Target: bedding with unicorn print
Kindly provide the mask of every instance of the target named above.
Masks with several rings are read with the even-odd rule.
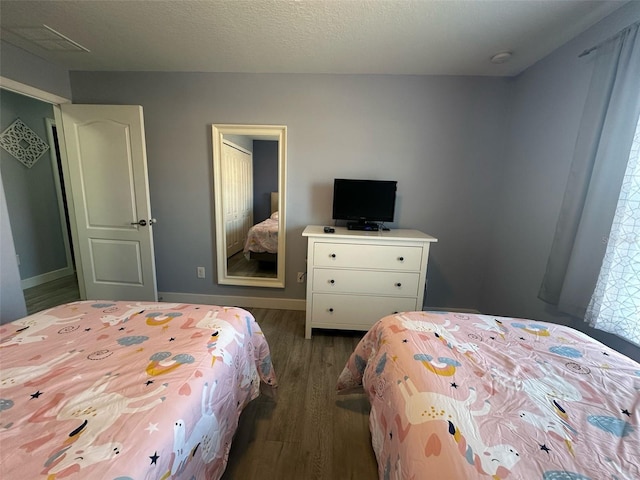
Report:
[[[243,251],[246,258],[252,252],[263,253],[263,252],[275,254],[278,252],[278,229],[279,227],[278,214],[276,211],[271,217],[251,227],[248,232]]]
[[[460,480],[474,479],[573,480],[628,480],[640,478],[640,364],[576,330],[561,325],[514,318],[447,312],[406,312],[384,317],[366,333],[347,362],[338,380],[338,393],[351,393],[364,389],[371,403],[370,428],[380,479],[437,479]]]
[[[57,479],[218,479],[224,472],[232,439],[243,407],[259,395],[260,383],[276,388],[276,381],[266,340],[252,314],[240,308],[185,304],[96,301],[81,301],[64,305],[0,326],[0,478]]]

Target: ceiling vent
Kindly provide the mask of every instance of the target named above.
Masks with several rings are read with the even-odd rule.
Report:
[[[44,24],[39,27],[12,27],[6,29],[13,33],[35,44],[48,51],[75,52],[89,52],[91,51]]]

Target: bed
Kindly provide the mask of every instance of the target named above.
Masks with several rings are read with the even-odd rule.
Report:
[[[279,196],[278,192],[270,192],[270,209],[271,213],[269,218],[252,226],[248,231],[243,250],[244,255],[247,260],[253,259],[262,262],[277,263],[278,243],[279,217]]]
[[[607,479],[628,480],[640,478],[640,364],[573,329],[559,325],[522,319],[447,312],[407,312],[386,317],[374,325],[358,344],[339,377],[337,387],[340,393],[351,393],[363,388],[371,404],[369,423],[380,479],[447,479],[600,480]]]
[[[9,479],[197,479],[219,479],[224,471],[232,439],[242,408],[259,394],[261,384],[276,387],[276,378],[271,363],[269,347],[259,326],[249,312],[238,308],[185,304],[82,301],[64,305],[0,326],[0,478]]]
[[[276,262],[278,249],[278,229],[279,225],[278,212],[276,211],[267,219],[251,227],[248,232],[247,239],[244,246],[244,254],[247,259],[256,259],[262,261]]]

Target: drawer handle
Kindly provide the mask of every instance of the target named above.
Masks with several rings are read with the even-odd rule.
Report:
[[[335,285],[335,280],[333,279],[332,279],[328,282],[333,285],[334,283]]]
[[[404,257],[400,256],[399,258],[398,256],[398,260],[401,262],[405,261],[404,260]]]
[[[395,284],[396,287],[400,287],[403,285],[399,282]]]
[[[332,312],[333,314],[334,310],[333,308],[329,308],[328,310],[331,314]]]
[[[330,258],[336,258],[336,254],[334,253],[332,254],[330,254]]]

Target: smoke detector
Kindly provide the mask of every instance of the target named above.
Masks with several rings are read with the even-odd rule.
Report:
[[[490,61],[495,64],[502,64],[507,62],[511,59],[512,55],[512,51],[505,51],[497,53],[491,57]]]

